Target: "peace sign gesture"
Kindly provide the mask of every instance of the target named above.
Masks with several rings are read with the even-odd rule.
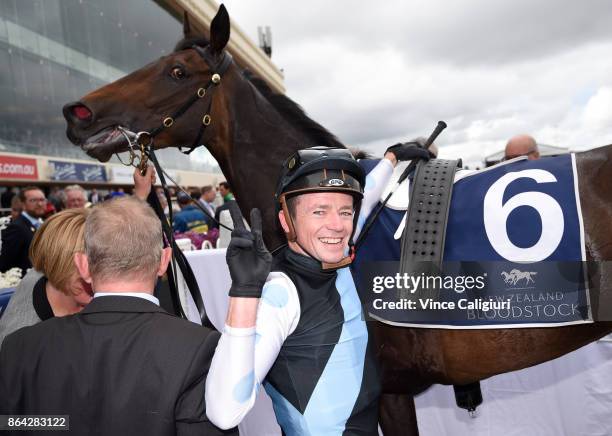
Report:
[[[257,208],[251,209],[251,231],[246,230],[241,213],[236,202],[232,201],[229,208],[233,223],[233,229],[230,243],[227,249],[226,258],[232,280],[232,284],[229,295],[233,297],[241,297],[260,298],[264,284],[271,268],[272,258],[264,243],[262,233],[262,220],[260,212]]]

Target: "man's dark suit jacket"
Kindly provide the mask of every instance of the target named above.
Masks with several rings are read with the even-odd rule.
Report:
[[[0,255],[0,272],[4,272],[14,267],[18,267],[22,269],[22,275],[24,275],[26,270],[32,266],[28,256],[29,247],[36,229],[28,219],[24,215],[19,215],[16,219],[9,224],[1,233],[2,239],[2,243]]]
[[[95,298],[81,313],[61,318],[54,318],[17,331],[6,338],[0,350],[0,414],[61,414],[70,416],[70,432],[60,434],[120,436],[193,435],[199,436],[229,434],[238,435],[237,431],[223,432],[212,425],[205,414],[205,383],[211,360],[219,338],[219,333],[175,317],[149,301],[136,297],[105,296]]]

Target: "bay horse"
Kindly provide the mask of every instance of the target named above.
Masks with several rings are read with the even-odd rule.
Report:
[[[67,136],[75,144],[100,161],[108,161],[113,153],[128,151],[128,144],[120,130],[155,132],[154,147],[158,148],[206,144],[232,186],[242,212],[257,207],[261,209],[264,221],[264,235],[268,248],[274,249],[286,242],[278,229],[273,197],[281,162],[295,150],[316,145],[344,147],[336,137],[306,115],[298,105],[285,96],[274,92],[261,80],[227,60],[225,48],[230,36],[229,16],[222,5],[211,24],[209,43],[191,32],[187,15],[184,21],[184,37],[177,45],[174,52],[65,106],[63,110],[68,125]],[[527,367],[556,358],[594,341],[612,331],[612,323],[597,322],[592,324],[551,328],[531,328],[476,330],[451,330],[427,328],[404,328],[370,322],[383,375],[382,426],[386,434],[409,434],[408,423],[415,413],[397,413],[400,408],[413,406],[410,395],[420,392],[433,383],[468,384],[494,375]],[[612,173],[612,145],[576,154],[584,222],[586,251],[590,260],[600,261],[612,259],[612,205],[609,178]],[[603,262],[594,281],[599,284],[599,305],[611,304],[612,270]],[[223,63],[227,64],[219,80],[211,85],[213,75]],[[181,110],[189,100],[195,100],[187,109]],[[205,85],[210,85],[205,93],[198,91]],[[209,124],[201,127],[207,114]],[[169,122],[167,118],[182,111]]]

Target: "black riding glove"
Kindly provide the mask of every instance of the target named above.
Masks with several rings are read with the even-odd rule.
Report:
[[[272,258],[264,243],[262,233],[262,219],[259,209],[251,209],[251,231],[246,230],[243,222],[241,213],[235,201],[230,203],[230,213],[232,218],[234,231],[232,231],[231,240],[226,253],[226,259],[232,280],[229,296],[234,297],[243,297],[260,298],[264,284],[271,268]]]
[[[434,156],[429,151],[422,147],[415,145],[415,143],[398,143],[388,148],[385,152],[389,152],[393,153],[398,161],[403,161],[417,159],[421,159],[428,160]]]

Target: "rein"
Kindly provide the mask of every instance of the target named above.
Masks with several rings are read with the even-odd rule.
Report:
[[[228,69],[232,62],[232,58],[230,54],[224,51],[220,60],[216,63],[208,47],[191,46],[209,66],[212,73],[210,79],[204,86],[198,88],[187,101],[169,116],[163,117],[162,123],[150,131],[133,132],[126,128],[119,126],[119,130],[127,141],[131,160],[126,164],[117,156],[122,164],[138,168],[141,174],[145,174],[149,159],[151,160],[160,178],[160,182],[169,206],[169,221],[165,216],[156,193],[151,190],[148,200],[158,216],[162,224],[162,229],[166,239],[173,252],[171,274],[168,274],[173,302],[174,310],[182,317],[187,318],[178,297],[177,263],[196,306],[203,325],[212,327],[205,310],[198,284],[191,268],[185,257],[176,244],[171,224],[173,221],[170,195],[166,181],[166,177],[172,181],[179,190],[187,194],[163,169],[159,163],[154,151],[153,143],[155,137],[165,129],[169,128],[197,102],[205,97],[210,96],[207,103],[197,136],[185,154],[189,154],[199,146],[206,128],[212,121],[210,111],[212,104],[212,94],[221,81],[222,76]],[[215,218],[196,201],[191,202],[216,222]],[[219,223],[219,225],[231,231],[228,227]]]

